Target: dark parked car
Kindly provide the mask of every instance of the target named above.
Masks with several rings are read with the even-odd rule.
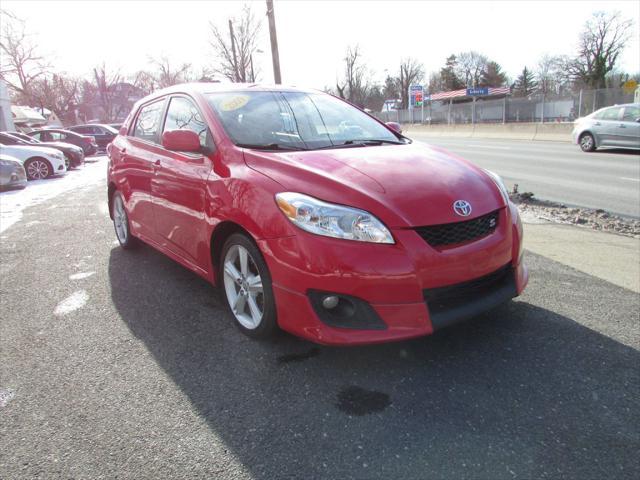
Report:
[[[72,168],[76,168],[84,164],[84,152],[82,148],[71,143],[54,141],[48,142],[43,142],[34,138],[19,132],[5,132],[10,136],[28,143],[28,144],[42,146],[49,146],[62,152],[65,156],[67,165],[67,169]]]
[[[27,184],[27,178],[26,173],[21,161],[8,155],[2,154],[0,156],[0,190],[16,188],[24,188]]]
[[[98,146],[99,150],[106,150],[107,145],[118,135],[118,131],[106,124],[90,124],[86,125],[80,125],[69,127],[69,130],[83,135],[92,136],[95,140]]]
[[[98,151],[98,146],[94,138],[90,136],[86,136],[70,131],[62,129],[42,129],[32,131],[26,134],[29,136],[43,142],[59,141],[72,144],[81,147],[84,151],[85,156],[92,155]]]

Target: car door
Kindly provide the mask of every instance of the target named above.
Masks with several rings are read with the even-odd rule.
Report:
[[[615,146],[619,141],[619,134],[618,127],[622,111],[622,107],[611,107],[603,110],[594,117],[594,131],[598,138],[597,146]]]
[[[640,148],[640,107],[628,105],[624,107],[622,118],[618,126],[619,136],[621,139],[621,146],[624,146],[634,148]]]
[[[110,153],[113,159],[114,175],[123,186],[117,186],[123,193],[133,234],[145,240],[159,243],[156,231],[153,203],[152,183],[155,172],[155,163],[158,159],[161,148],[159,144],[161,122],[166,100],[162,98],[142,106],[138,112],[132,127],[126,136],[120,136],[112,146]]]
[[[157,157],[153,187],[156,227],[156,231],[162,242],[164,247],[180,257],[193,268],[206,272],[210,252],[209,248],[208,227],[205,216],[206,194],[207,179],[212,172],[212,160],[215,147],[208,127],[194,100],[186,96],[176,95],[170,98],[162,131],[186,129],[196,132],[200,136],[203,153],[176,152],[162,149],[162,154]]]

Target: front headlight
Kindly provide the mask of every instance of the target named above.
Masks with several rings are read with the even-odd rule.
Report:
[[[489,170],[483,170],[490,176],[500,191],[506,203],[510,202],[509,201],[509,194],[507,189],[501,177],[495,173]]]
[[[291,192],[282,192],[275,196],[277,205],[289,220],[302,229],[315,234],[336,238],[366,242],[390,244],[395,243],[391,234],[381,221],[371,214],[365,211],[350,207],[328,203],[303,194]]]

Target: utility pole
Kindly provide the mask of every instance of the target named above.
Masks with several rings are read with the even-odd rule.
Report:
[[[229,26],[231,42],[232,53],[233,57],[234,79],[235,83],[239,81],[239,76],[237,60],[235,44],[235,39],[233,29],[233,24],[231,19],[229,19]]]
[[[273,0],[266,0],[267,8],[267,13],[269,25],[270,39],[271,45],[272,57],[274,76],[274,80],[276,84],[281,84],[281,78],[279,56],[277,38],[275,20],[274,11]]]

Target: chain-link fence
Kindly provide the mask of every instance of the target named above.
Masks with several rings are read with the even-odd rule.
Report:
[[[598,90],[584,90],[558,95],[531,95],[527,97],[514,97],[509,95],[503,98],[493,99],[487,97],[472,99],[453,98],[444,100],[425,102],[424,107],[405,110],[394,110],[383,112],[374,112],[375,116],[384,121],[393,121],[401,123],[456,124],[487,123],[542,122],[568,122],[604,107],[619,104],[634,102],[634,93],[618,89],[600,89]]]

